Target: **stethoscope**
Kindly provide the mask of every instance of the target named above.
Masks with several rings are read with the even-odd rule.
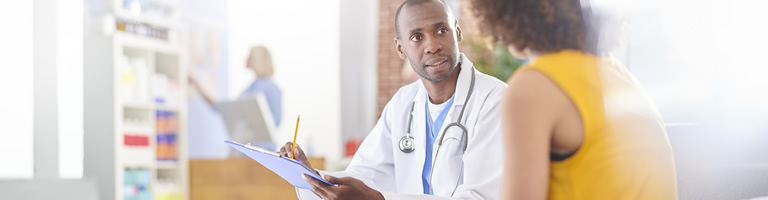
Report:
[[[434,170],[435,164],[437,160],[443,141],[444,137],[449,129],[453,127],[457,127],[462,130],[462,136],[463,146],[462,153],[466,152],[468,140],[464,138],[468,138],[468,131],[465,126],[461,124],[461,120],[469,99],[473,91],[475,82],[475,71],[473,67],[471,76],[471,80],[468,92],[458,118],[456,121],[451,123],[446,126],[439,138],[437,148],[431,168],[430,175],[429,185],[430,193],[432,193],[432,177]],[[399,146],[401,151],[405,153],[410,153],[414,151],[414,139],[411,135],[411,131],[413,116],[415,106],[415,102],[416,101],[412,102],[408,125],[407,131],[405,136],[400,139]],[[458,179],[455,187],[454,188],[454,193],[458,185]],[[463,163],[461,169],[460,171],[463,171]],[[451,196],[454,194],[452,192]]]

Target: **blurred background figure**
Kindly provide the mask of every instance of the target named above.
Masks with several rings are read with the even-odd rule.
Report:
[[[273,80],[274,69],[271,55],[268,49],[263,46],[254,46],[250,48],[248,57],[245,63],[245,67],[254,73],[255,80],[239,95],[238,100],[243,100],[256,99],[258,95],[263,95],[269,108],[270,117],[274,123],[273,127],[277,127],[280,123],[282,112],[282,94],[281,90]],[[276,145],[271,141],[255,140],[264,136],[256,136],[263,133],[264,130],[272,130],[254,127],[250,127],[250,122],[247,117],[237,120],[236,122],[230,121],[228,125],[228,130],[229,140],[247,143],[267,149],[275,149]],[[191,72],[188,79],[190,87],[195,89],[212,109],[218,111],[218,104],[225,101],[218,101],[205,90]],[[227,148],[230,156],[242,156],[244,155],[231,148]],[[276,134],[271,131],[267,131],[270,138]],[[220,145],[211,141],[204,145]],[[247,110],[252,108],[243,107],[242,110]],[[224,113],[219,113],[220,117],[224,117]],[[246,104],[241,104],[236,107],[241,107]],[[269,123],[269,119],[265,122]]]
[[[246,68],[250,69],[255,75],[255,80],[250,84],[246,90],[242,92],[238,99],[254,98],[256,95],[261,94],[265,95],[276,127],[280,124],[282,113],[282,93],[280,89],[274,81],[272,77],[274,73],[274,69],[271,55],[267,48],[263,46],[255,46],[250,49],[250,52],[245,64]],[[190,87],[198,91],[204,99],[211,107],[215,107],[215,101],[213,97],[207,93],[192,74],[190,74],[189,81]]]

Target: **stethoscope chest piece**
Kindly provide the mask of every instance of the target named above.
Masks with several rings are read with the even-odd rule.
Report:
[[[414,151],[414,138],[409,135],[405,135],[407,136],[402,137],[400,141],[399,142],[399,147],[401,151],[405,153],[409,153]]]

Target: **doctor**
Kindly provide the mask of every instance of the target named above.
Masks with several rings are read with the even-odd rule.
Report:
[[[502,91],[506,86],[503,82],[475,70],[472,63],[462,54],[458,52],[458,44],[463,38],[458,22],[444,2],[437,0],[407,0],[398,9],[395,20],[397,35],[394,39],[397,52],[402,59],[408,59],[421,79],[401,88],[385,107],[378,122],[363,142],[346,170],[339,172],[317,172],[336,186],[326,185],[312,178],[306,177],[314,191],[298,189],[298,196],[302,199],[316,198],[331,199],[498,199],[500,177],[503,169],[499,117],[499,104]],[[308,167],[312,169],[300,147],[292,153],[290,141],[279,150],[290,157],[293,153]]]

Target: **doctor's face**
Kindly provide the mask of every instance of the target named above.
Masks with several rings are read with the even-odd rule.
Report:
[[[396,49],[400,57],[404,59],[407,58],[415,72],[425,79],[434,82],[440,82],[448,79],[457,66],[459,61],[458,42],[462,40],[461,30],[458,26],[455,18],[441,2],[435,1],[414,5],[408,5],[402,8],[398,21],[399,27],[399,36],[395,38]]]

